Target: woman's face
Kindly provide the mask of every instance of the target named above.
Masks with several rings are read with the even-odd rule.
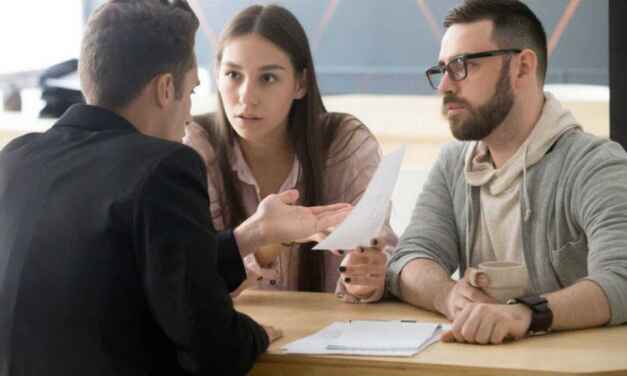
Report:
[[[226,115],[235,132],[246,141],[258,143],[272,142],[285,137],[288,114],[294,100],[302,98],[306,91],[304,83],[296,73],[287,54],[268,40],[255,34],[249,34],[228,40],[225,44],[222,53],[222,57],[217,74],[218,89]]]

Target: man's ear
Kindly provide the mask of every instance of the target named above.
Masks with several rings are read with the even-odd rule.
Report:
[[[536,54],[533,50],[529,49],[525,49],[519,54],[515,70],[514,85],[519,88],[522,85],[527,82],[537,82],[538,80],[537,74],[538,62],[538,58]]]
[[[297,83],[297,88],[294,99],[302,99],[307,93],[307,83],[308,85],[307,74],[308,72],[306,68],[302,71],[302,72],[298,78]]]
[[[156,102],[159,107],[164,107],[168,105],[171,101],[175,99],[174,84],[174,79],[172,73],[164,73],[157,76],[156,75],[154,84],[156,89],[155,96],[156,94]]]

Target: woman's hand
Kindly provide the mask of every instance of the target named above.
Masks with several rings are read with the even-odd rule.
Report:
[[[357,249],[349,251],[348,255],[343,260],[339,269],[342,281],[348,293],[358,298],[370,301],[377,301],[383,296],[385,281],[385,276],[387,265],[387,255],[382,251],[386,248],[382,238],[377,238],[372,241],[370,247],[360,247]]]

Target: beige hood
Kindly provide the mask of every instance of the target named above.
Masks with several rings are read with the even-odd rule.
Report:
[[[491,195],[498,195],[511,187],[523,173],[523,185],[526,185],[526,170],[539,161],[560,137],[565,132],[571,129],[580,127],[570,111],[563,108],[558,100],[552,94],[545,92],[545,103],[540,118],[527,139],[518,149],[514,155],[500,168],[496,169],[487,155],[487,147],[482,141],[476,142],[469,148],[465,158],[464,172],[467,183],[473,186],[482,186],[487,185],[488,190]]]

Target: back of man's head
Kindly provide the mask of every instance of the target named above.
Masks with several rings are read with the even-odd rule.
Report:
[[[499,47],[503,49],[507,48],[530,49],[534,51],[538,59],[538,68],[537,72],[539,81],[544,82],[547,69],[547,38],[543,26],[535,14],[523,2],[516,0],[466,0],[463,4],[452,9],[445,18],[444,27],[447,28],[454,24],[469,23],[486,20],[492,21],[494,25],[493,38]]]
[[[168,73],[173,74],[176,97],[180,99],[184,75],[195,65],[194,45],[195,34],[199,24],[197,18],[185,0],[109,0],[99,8],[90,16],[82,42],[79,63],[81,86],[88,103],[115,110],[124,108],[139,95],[149,82],[159,74]]]

